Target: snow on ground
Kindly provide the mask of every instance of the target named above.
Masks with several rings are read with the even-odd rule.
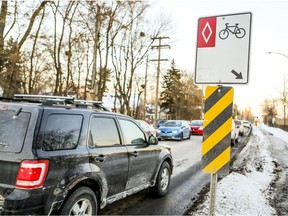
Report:
[[[270,206],[269,201],[273,195],[270,185],[276,177],[273,171],[275,167],[274,161],[269,150],[269,146],[272,144],[266,136],[264,130],[287,143],[288,139],[288,133],[280,129],[268,127],[265,125],[261,125],[257,127],[254,126],[249,141],[243,149],[231,167],[232,172],[220,180],[218,180],[216,194],[215,215],[248,215],[252,216],[257,215],[277,215],[275,209]],[[205,201],[192,212],[189,213],[192,215],[209,215],[210,192],[205,195]]]

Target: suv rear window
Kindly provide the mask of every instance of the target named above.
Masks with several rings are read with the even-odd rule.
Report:
[[[81,129],[83,116],[79,115],[52,114],[47,118],[47,122],[44,131],[42,139],[42,149],[46,151],[61,150],[72,149],[76,148],[76,147],[78,143],[80,131]]]
[[[17,111],[18,110],[0,110],[0,151],[5,152],[10,152],[17,153],[21,151],[25,138],[29,123],[31,114],[26,112],[21,112],[21,110]]]

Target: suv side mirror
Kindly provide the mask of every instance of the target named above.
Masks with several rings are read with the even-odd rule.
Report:
[[[158,144],[158,140],[155,136],[151,135],[150,135],[148,139],[148,144],[151,145],[157,145]]]

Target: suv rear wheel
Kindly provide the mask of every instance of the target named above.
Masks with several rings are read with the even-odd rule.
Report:
[[[63,208],[61,212],[62,215],[97,215],[98,211],[98,207],[96,195],[95,194],[90,188],[86,187],[81,187],[72,193],[65,203]]]
[[[170,183],[171,175],[171,168],[168,162],[164,161],[159,171],[156,181],[156,185],[152,188],[153,192],[156,196],[161,197],[165,196],[167,194]]]

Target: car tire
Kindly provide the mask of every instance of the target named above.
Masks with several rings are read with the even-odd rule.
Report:
[[[178,141],[183,141],[184,137],[183,133],[181,133],[180,136],[180,140]]]
[[[80,187],[71,194],[66,201],[63,208],[61,212],[61,215],[77,215],[81,214],[90,215],[97,215],[98,211],[98,204],[97,199],[95,194],[90,188],[86,187]],[[81,207],[83,208],[85,209],[81,209]]]
[[[153,196],[154,195],[158,197],[162,197],[164,196],[168,193],[171,177],[171,168],[168,162],[164,161],[158,173],[155,186],[152,189]]]
[[[234,137],[232,140],[231,138],[231,146],[235,146],[235,142],[236,144],[235,139]]]

